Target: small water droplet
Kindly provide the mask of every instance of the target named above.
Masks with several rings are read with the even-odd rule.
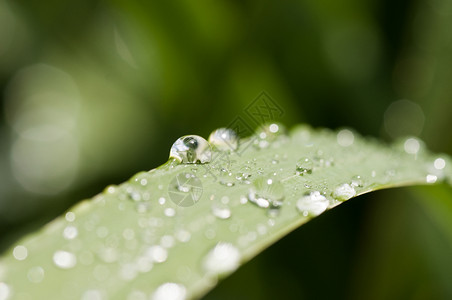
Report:
[[[17,245],[13,250],[13,254],[14,258],[20,261],[21,261],[26,259],[28,255],[28,251],[26,247],[22,245]]]
[[[434,168],[438,170],[440,170],[444,169],[446,165],[446,161],[442,158],[437,158],[436,160],[435,158],[434,164]]]
[[[63,231],[63,237],[68,240],[71,240],[77,237],[78,233],[78,231],[76,227],[74,226],[66,226]]]
[[[211,208],[212,212],[213,215],[220,219],[229,219],[231,216],[231,211],[227,205],[223,204],[214,203]]]
[[[417,154],[419,151],[421,146],[419,140],[415,138],[408,138],[404,143],[404,149],[406,153],[411,154]]]
[[[239,251],[236,247],[229,243],[219,242],[214,248],[209,251],[205,258],[203,262],[203,266],[206,271],[215,274],[223,274],[231,272],[235,270],[239,265],[241,255]]]
[[[356,187],[363,187],[364,183],[362,177],[359,175],[355,175],[357,176],[353,176],[351,180],[351,186]]]
[[[211,147],[209,143],[203,138],[199,136],[195,135],[189,135],[179,138],[172,146],[170,152],[170,157],[180,162],[189,164],[194,163],[207,163],[211,161],[212,156]]]
[[[174,217],[176,212],[175,211],[173,208],[165,208],[164,213],[167,217]]]
[[[311,215],[312,216],[316,216],[322,213],[328,208],[329,202],[319,191],[313,191],[306,194],[301,198],[297,201],[296,206],[299,211],[305,216]]]
[[[65,219],[69,222],[71,222],[75,221],[76,216],[75,215],[74,213],[69,211],[69,213],[68,211],[65,215]]]
[[[431,184],[436,182],[437,180],[437,176],[432,174],[428,174],[426,177],[426,181],[427,183],[431,183]]]
[[[64,269],[68,269],[73,268],[76,264],[76,258],[74,254],[70,252],[59,250],[54,253],[53,257],[53,261],[57,267]]]
[[[167,250],[163,247],[158,245],[154,246],[152,246],[147,249],[147,256],[152,259],[152,261],[156,263],[160,263],[165,262],[168,256]]]
[[[335,188],[332,195],[336,200],[340,201],[344,201],[349,199],[355,196],[356,194],[354,187],[347,183],[345,183],[340,185]]]
[[[271,123],[259,127],[256,131],[256,137],[258,138],[253,141],[253,145],[257,147],[258,148],[266,148],[274,141],[280,136],[281,136],[285,135],[286,131],[285,127],[282,124],[278,123]]]
[[[352,145],[354,142],[354,136],[353,132],[347,129],[343,129],[339,131],[337,135],[337,142],[340,146],[344,147],[348,147]]]
[[[188,242],[190,240],[191,236],[190,232],[186,230],[182,229],[180,230],[178,230],[175,234],[177,240],[184,243]]]
[[[235,131],[231,129],[225,128],[219,128],[211,133],[208,139],[212,146],[221,151],[233,151],[237,149],[239,141],[239,139]]]
[[[152,300],[185,300],[186,298],[186,289],[183,285],[176,283],[169,282],[163,284],[158,287],[152,296]]]
[[[166,198],[162,197],[161,196],[158,200],[158,202],[160,205],[164,205],[166,201]]]
[[[266,208],[270,206],[277,207],[281,205],[284,198],[284,187],[281,182],[273,178],[259,177],[253,181],[253,184],[249,191],[248,198],[251,202],[259,206],[259,207]]]
[[[303,157],[298,160],[296,164],[296,171],[301,175],[307,174],[311,174],[312,172],[313,167],[313,163],[311,159],[307,157]]]
[[[28,271],[27,276],[28,280],[33,283],[37,283],[41,282],[44,278],[45,272],[44,274],[44,269],[41,267],[37,266],[32,268]]]

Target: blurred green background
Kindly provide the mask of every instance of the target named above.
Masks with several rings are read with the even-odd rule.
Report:
[[[107,0],[51,1],[0,1],[0,249],[4,250],[27,232],[35,230],[83,198],[89,198],[111,183],[120,183],[139,171],[152,169],[166,161],[171,143],[184,134],[208,135],[214,128],[229,125],[264,89],[285,112],[279,120],[288,126],[303,122],[319,127],[351,127],[363,134],[389,141],[408,135],[420,136],[432,151],[452,154],[452,117],[452,0],[391,1],[328,0],[324,1],[175,1],[159,2]],[[441,186],[376,192],[353,200],[329,212],[297,230],[224,281],[205,299],[346,298],[363,299],[451,299],[452,295],[452,195],[450,187]]]

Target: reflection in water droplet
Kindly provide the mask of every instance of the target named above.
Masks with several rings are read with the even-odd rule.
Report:
[[[313,191],[307,194],[306,194],[301,198],[297,201],[296,206],[299,211],[305,216],[311,215],[312,216],[316,216],[322,213],[328,208],[329,202],[319,191]]]
[[[404,149],[406,153],[411,154],[417,154],[420,148],[420,143],[417,139],[413,138],[409,138],[405,141],[404,145]]]
[[[28,251],[26,247],[22,245],[17,245],[13,250],[13,254],[14,258],[20,261],[21,261],[26,259],[28,255]]]
[[[178,139],[172,146],[170,152],[170,157],[182,163],[206,163],[210,162],[212,157],[211,148],[210,144],[203,138],[199,136],[195,135],[190,135],[188,136],[184,136]]]
[[[219,128],[211,133],[208,139],[212,146],[221,151],[233,151],[237,149],[238,145],[239,139],[235,131],[231,129],[225,128]]]
[[[203,262],[203,266],[206,271],[215,274],[221,274],[228,273],[234,271],[238,267],[240,260],[240,253],[238,249],[230,243],[220,242],[212,249],[208,253]]]
[[[186,289],[183,285],[175,283],[168,282],[163,284],[158,287],[152,296],[152,300],[185,300],[186,298]]]
[[[426,177],[426,182],[429,183],[435,183],[437,181],[437,177],[436,175],[428,174]]]
[[[356,192],[353,186],[349,185],[347,182],[336,187],[333,192],[333,196],[336,200],[343,201],[347,200],[355,196],[356,194]]]
[[[353,144],[354,142],[354,136],[353,132],[347,129],[343,129],[339,131],[337,135],[337,142],[340,146],[345,147],[347,147]]]
[[[9,298],[11,292],[10,288],[6,283],[2,282],[0,282],[0,300],[5,300]]]
[[[44,278],[44,269],[41,267],[37,266],[32,268],[28,271],[27,276],[28,280],[33,283],[37,283],[41,282]]]
[[[248,198],[251,202],[263,208],[269,207],[270,205],[274,207],[279,207],[282,203],[283,198],[284,200],[284,187],[281,182],[273,178],[259,177],[253,181],[253,184],[249,191]]]
[[[308,174],[312,174],[313,164],[312,160],[307,157],[303,157],[298,160],[296,164],[296,171],[301,175]]]
[[[437,158],[436,160],[435,158],[434,164],[434,168],[438,170],[440,170],[444,169],[446,165],[446,161],[442,158]]]
[[[76,264],[76,258],[74,254],[66,251],[59,250],[54,253],[53,257],[53,261],[57,267],[64,269],[68,269],[73,268]]]

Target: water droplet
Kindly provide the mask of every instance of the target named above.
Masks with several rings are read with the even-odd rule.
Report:
[[[256,131],[257,140],[254,140],[253,144],[259,148],[267,148],[270,144],[272,142],[278,138],[280,136],[285,135],[286,131],[285,127],[282,124],[278,123],[270,123],[272,124],[267,124],[259,127]]]
[[[166,198],[162,197],[161,196],[158,200],[158,202],[160,205],[164,205],[166,201]]]
[[[362,177],[359,175],[357,175],[352,177],[351,186],[354,187],[363,187],[364,184],[363,181]]]
[[[220,242],[214,248],[209,251],[203,262],[203,266],[206,271],[215,274],[222,274],[231,272],[235,270],[239,266],[240,258],[240,253],[238,249],[230,243]]]
[[[0,300],[5,300],[9,298],[10,294],[11,291],[9,286],[5,283],[4,282],[0,282]]]
[[[437,158],[436,160],[435,158],[434,164],[434,168],[438,170],[440,170],[444,169],[446,165],[446,161],[442,158]]]
[[[201,198],[203,191],[202,184],[201,180],[192,173],[181,172],[173,179],[168,187],[168,191],[170,198],[170,200],[179,206],[186,207],[193,205]]]
[[[183,285],[175,283],[168,282],[163,284],[158,287],[152,296],[152,300],[185,300],[186,298],[186,289]]]
[[[313,191],[307,194],[306,194],[301,198],[297,201],[296,206],[299,211],[305,216],[311,215],[312,216],[316,216],[322,213],[328,208],[329,202],[319,191]]]
[[[218,204],[214,203],[211,208],[213,215],[220,219],[229,219],[231,216],[231,211],[227,205],[222,204]]]
[[[238,145],[239,139],[235,131],[231,129],[225,128],[219,128],[211,133],[208,139],[212,146],[221,151],[233,151],[237,149]]]
[[[37,283],[41,282],[44,278],[44,269],[41,267],[37,266],[32,268],[28,271],[27,276],[28,280],[33,283]]]
[[[344,201],[349,199],[355,196],[356,194],[354,187],[347,183],[345,183],[340,185],[335,188],[332,195],[336,200],[340,201]]]
[[[74,226],[68,226],[64,228],[63,233],[63,237],[68,240],[70,240],[76,238],[78,234],[78,231],[76,227]]]
[[[273,178],[259,177],[253,181],[253,184],[249,191],[248,199],[252,202],[260,207],[266,208],[270,206],[277,207],[281,205],[284,198],[284,187],[281,182]]]
[[[63,269],[68,269],[73,268],[76,264],[76,258],[74,254],[66,251],[59,250],[54,253],[53,257],[53,261],[57,267],[59,267]]]
[[[165,208],[164,213],[167,217],[171,217],[175,216],[175,212],[176,213],[174,209],[172,208]]]
[[[76,217],[74,213],[69,211],[69,212],[66,213],[65,218],[68,222],[72,222],[74,221]]]
[[[17,245],[13,250],[13,254],[14,258],[20,261],[21,261],[26,259],[28,255],[28,251],[26,247],[22,245]]]
[[[152,246],[147,249],[147,256],[152,259],[153,262],[158,263],[160,263],[165,262],[168,256],[167,250],[161,246],[157,245],[156,246]]]
[[[211,148],[210,144],[203,138],[199,136],[195,135],[190,135],[179,138],[172,146],[170,152],[170,158],[173,158],[182,163],[206,163],[210,162],[212,157]]]
[[[419,151],[421,146],[419,140],[415,138],[407,138],[404,144],[404,149],[406,153],[411,154],[417,154]]]
[[[337,142],[340,146],[345,147],[351,146],[354,142],[354,136],[353,132],[347,129],[343,129],[339,131],[337,135]]]
[[[313,164],[312,160],[307,157],[303,157],[298,160],[296,164],[296,171],[301,175],[308,174],[312,174]]]
[[[437,177],[436,175],[428,174],[426,177],[426,182],[429,183],[435,183],[437,181]]]

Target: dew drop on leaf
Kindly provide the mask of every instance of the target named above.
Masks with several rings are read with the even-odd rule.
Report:
[[[340,185],[335,188],[332,195],[336,200],[340,201],[344,201],[349,199],[355,196],[356,194],[354,187],[347,183],[345,183]]]
[[[305,216],[316,216],[322,213],[328,208],[329,202],[319,191],[313,191],[306,194],[301,198],[297,201],[296,206],[299,211]]]
[[[296,171],[301,175],[307,174],[311,174],[312,172],[313,167],[313,163],[311,159],[307,157],[303,157],[298,160],[296,164]]]
[[[203,138],[199,136],[195,135],[190,135],[179,138],[172,146],[170,152],[170,157],[182,163],[190,164],[195,163],[201,163],[201,164],[210,162],[212,157],[211,147],[209,143]]]
[[[265,208],[272,206],[275,207],[279,207],[282,203],[283,198],[284,200],[284,187],[280,181],[273,178],[268,178],[262,176],[254,180],[250,189],[249,190],[248,199],[253,203],[260,207]]]
[[[239,139],[235,131],[231,129],[227,128],[220,128],[218,129],[217,129],[211,133],[208,140],[213,147],[221,151],[233,151],[237,149],[239,143]]]

